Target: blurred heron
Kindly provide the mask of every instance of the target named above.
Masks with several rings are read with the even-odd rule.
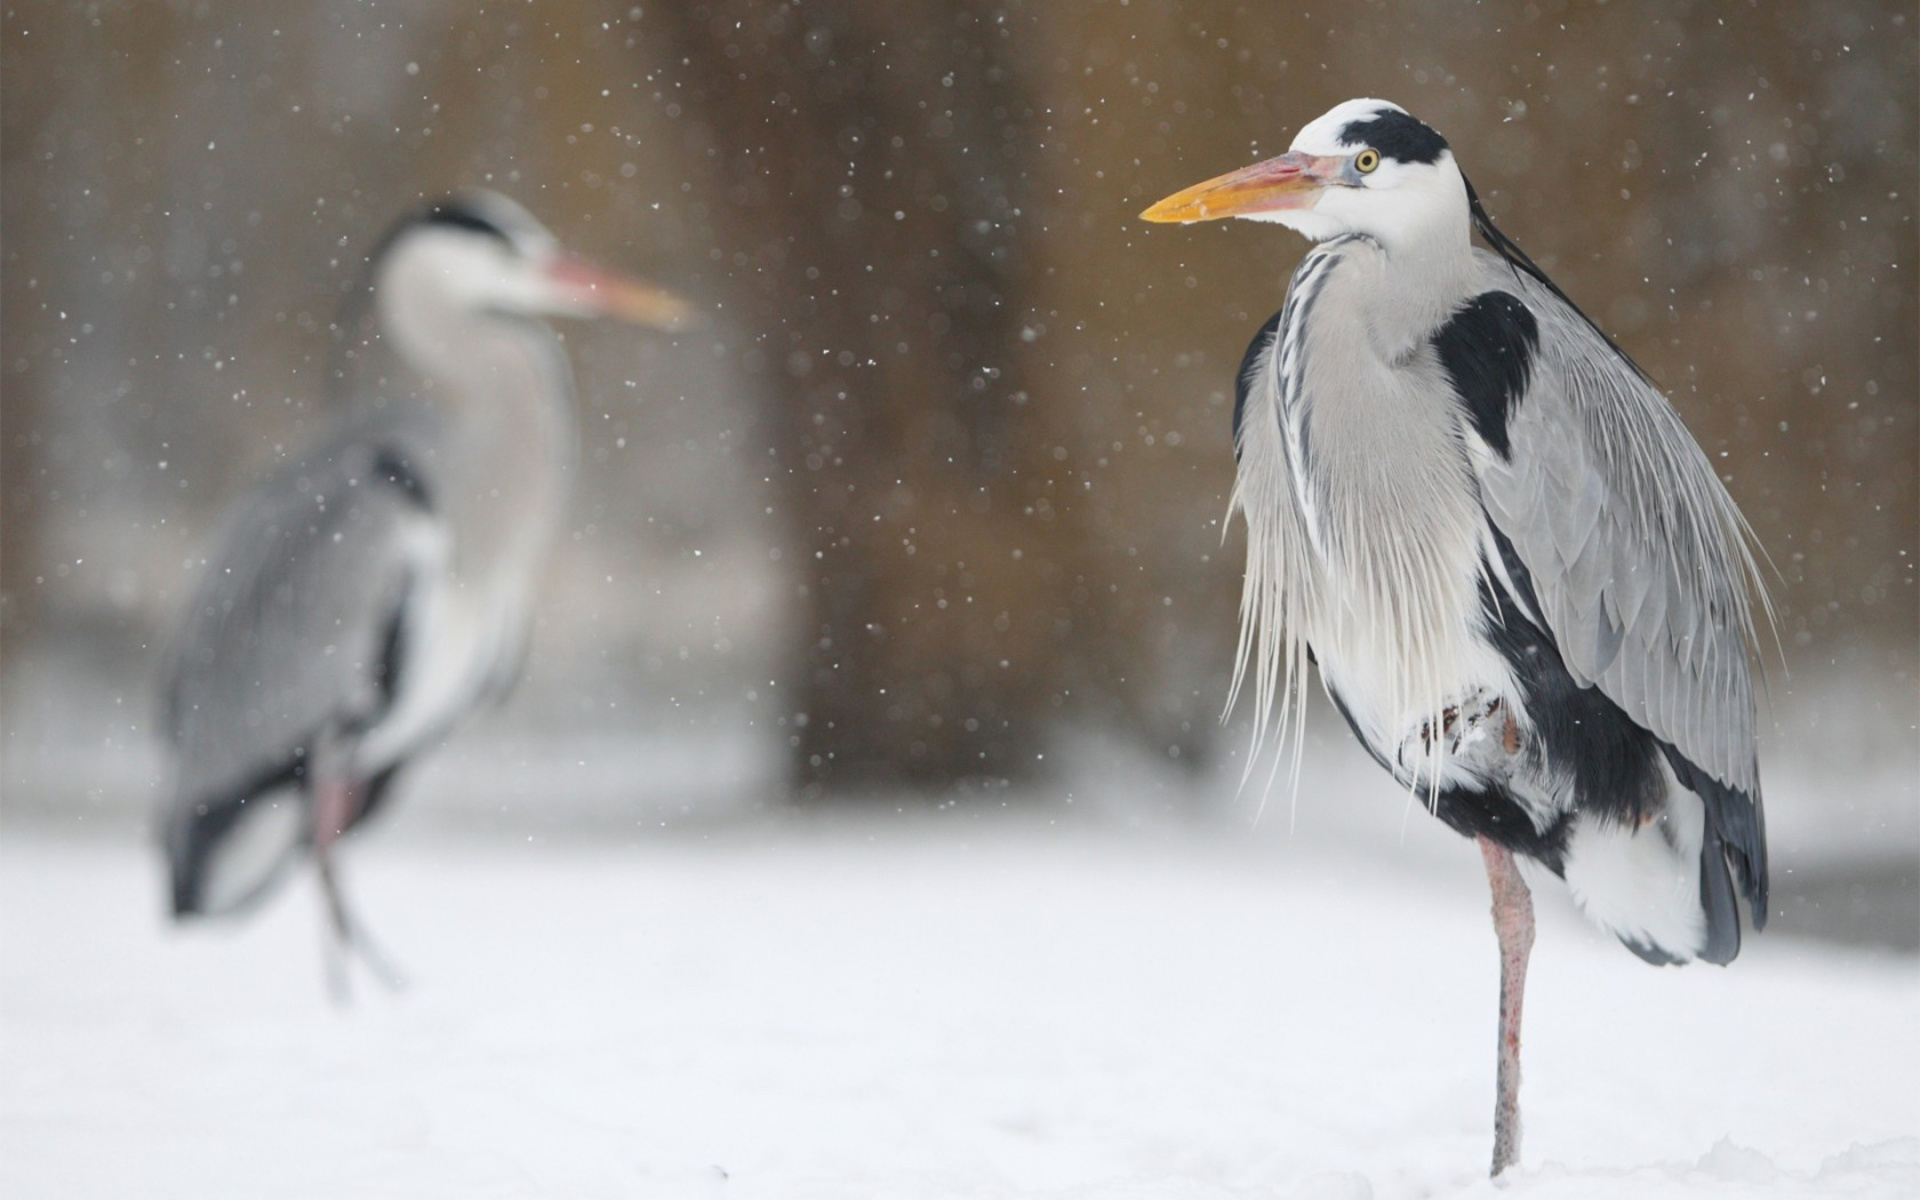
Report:
[[[611,316],[671,330],[686,316],[679,300],[570,257],[526,210],[499,194],[472,191],[431,205],[395,224],[370,256],[366,295],[377,338],[406,369],[372,380],[335,433],[307,455],[277,470],[240,503],[187,611],[164,674],[162,727],[177,770],[162,822],[175,917],[240,912],[257,903],[304,853],[316,860],[337,947],[354,948],[380,970],[343,901],[331,854],[338,839],[382,806],[402,768],[476,707],[502,695],[519,671],[534,580],[561,525],[575,450],[571,377],[558,341],[539,318]]]
[[[1749,595],[1761,594],[1746,525],[1703,453],[1648,377],[1493,224],[1441,135],[1390,102],[1354,99],[1304,126],[1287,153],[1183,190],[1145,211],[1145,220],[1187,222],[1232,216],[1282,223],[1316,242],[1293,275],[1283,307],[1256,335],[1239,372],[1233,432],[1239,470],[1231,504],[1247,521],[1249,544],[1234,692],[1251,676],[1259,727],[1297,736],[1308,662],[1365,749],[1455,831],[1477,840],[1491,886],[1502,973],[1493,1174],[1517,1160],[1521,992],[1534,929],[1530,893],[1515,863],[1563,878],[1585,913],[1650,963],[1730,962],[1741,945],[1736,896],[1745,896],[1756,929],[1767,919],[1767,868],[1748,651],[1755,637]]]

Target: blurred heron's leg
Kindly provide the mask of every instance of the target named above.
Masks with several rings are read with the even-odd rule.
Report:
[[[345,931],[346,915],[332,863],[330,847],[315,847],[315,862],[326,912],[326,924],[323,931],[322,948],[328,991],[335,1004],[344,1005],[352,999],[348,965],[348,936]]]
[[[1501,968],[1494,1145],[1491,1174],[1497,1176],[1518,1161],[1520,1129],[1518,1098],[1520,1079],[1520,1041],[1523,995],[1528,959],[1534,938],[1534,919],[1530,893],[1509,851],[1484,837],[1477,838],[1487,872],[1492,898],[1492,915],[1500,952]]]
[[[399,990],[405,979],[387,955],[370,939],[348,905],[334,862],[333,849],[338,839],[359,813],[364,789],[360,785],[335,777],[323,779],[314,787],[314,856],[330,928],[327,965],[330,992],[342,1003],[349,998],[347,958],[356,954],[375,978],[390,990]]]
[[[312,841],[316,854],[325,854],[352,823],[358,813],[361,789],[343,778],[331,777],[320,779],[313,789],[312,830]]]

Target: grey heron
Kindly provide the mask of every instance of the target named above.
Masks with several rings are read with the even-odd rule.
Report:
[[[571,375],[565,354],[541,318],[610,316],[671,330],[687,313],[675,297],[570,257],[530,214],[503,195],[475,190],[430,205],[396,223],[369,257],[366,291],[349,304],[370,309],[375,337],[403,368],[368,380],[337,429],[312,451],[272,472],[237,507],[182,621],[164,669],[161,726],[176,769],[161,823],[176,918],[250,909],[306,853],[317,863],[337,947],[358,949],[379,969],[342,900],[331,858],[337,840],[384,804],[401,769],[477,705],[499,696],[518,673],[536,576],[561,526],[574,453]]]
[[[1563,879],[1585,914],[1650,963],[1729,962],[1741,946],[1737,896],[1745,896],[1755,929],[1765,927],[1768,879],[1749,657],[1755,639],[1751,596],[1764,598],[1746,524],[1702,451],[1650,379],[1493,223],[1441,135],[1393,103],[1348,100],[1302,128],[1287,153],[1187,188],[1145,210],[1147,221],[1188,222],[1231,216],[1282,223],[1315,242],[1293,275],[1282,309],[1256,335],[1239,371],[1233,434],[1239,466],[1230,506],[1246,520],[1248,547],[1234,692],[1251,679],[1259,727],[1297,736],[1308,663],[1364,748],[1452,829],[1477,840],[1490,883],[1501,967],[1493,1174],[1517,1161],[1521,998],[1534,929],[1530,892],[1517,866]]]

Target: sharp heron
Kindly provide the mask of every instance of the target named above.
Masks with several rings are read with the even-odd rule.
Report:
[[[571,379],[566,356],[540,317],[615,317],[671,330],[687,313],[672,296],[572,258],[524,208],[496,193],[471,191],[428,206],[396,223],[370,256],[367,293],[377,337],[407,371],[376,378],[333,434],[312,452],[272,473],[238,506],[181,625],[164,672],[162,729],[177,770],[162,822],[176,918],[248,910],[307,852],[318,866],[338,947],[356,947],[379,969],[342,901],[330,854],[338,838],[382,806],[402,768],[478,705],[502,694],[518,672],[535,576],[560,528],[574,452]]]
[[[1233,216],[1284,224],[1316,243],[1293,274],[1282,309],[1255,336],[1239,372],[1233,434],[1239,468],[1230,506],[1247,521],[1248,548],[1234,691],[1251,678],[1259,726],[1297,735],[1308,663],[1364,748],[1454,830],[1477,840],[1491,886],[1502,968],[1493,1174],[1517,1160],[1521,992],[1534,929],[1530,893],[1515,863],[1563,878],[1585,913],[1649,963],[1730,962],[1741,945],[1736,897],[1744,894],[1756,930],[1767,920],[1767,868],[1749,659],[1754,633],[1750,595],[1763,596],[1745,523],[1705,456],[1650,379],[1492,222],[1442,136],[1398,106],[1371,99],[1345,102],[1303,127],[1288,153],[1179,191],[1141,214],[1149,221],[1188,222]]]

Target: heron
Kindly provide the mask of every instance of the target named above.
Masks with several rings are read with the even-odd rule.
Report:
[[[1141,214],[1149,222],[1193,222],[1233,216],[1285,225],[1314,243],[1293,274],[1281,309],[1256,334],[1238,372],[1233,439],[1238,464],[1229,507],[1245,521],[1248,546],[1232,697],[1251,680],[1258,747],[1268,729],[1298,741],[1309,665],[1363,748],[1449,827],[1477,842],[1489,882],[1501,966],[1492,1175],[1518,1161],[1522,995],[1535,926],[1528,878],[1560,877],[1586,915],[1649,963],[1731,962],[1741,946],[1740,896],[1757,931],[1766,924],[1768,879],[1751,668],[1755,598],[1771,620],[1750,530],[1701,448],[1652,381],[1492,220],[1441,134],[1394,103],[1362,98],[1342,103],[1302,128],[1286,153],[1178,191]]]
[[[237,914],[255,907],[303,856],[316,863],[331,931],[336,984],[349,949],[391,981],[344,901],[333,859],[338,840],[383,807],[401,771],[477,707],[500,698],[519,673],[536,577],[561,527],[575,452],[572,381],[566,356],[544,317],[610,317],[672,331],[686,323],[690,310],[673,295],[570,256],[525,208],[497,192],[469,191],[429,204],[399,220],[375,246],[348,311],[368,316],[374,345],[358,358],[405,368],[366,375],[338,423],[311,451],[271,472],[239,502],[184,614],[163,671],[160,727],[175,767],[160,823],[176,919]]]

